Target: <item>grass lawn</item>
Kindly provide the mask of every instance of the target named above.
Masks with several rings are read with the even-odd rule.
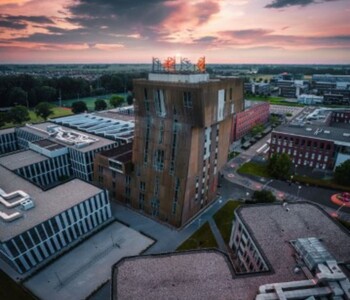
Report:
[[[306,176],[299,175],[295,175],[293,181],[297,181],[298,182],[321,187],[330,188],[342,191],[346,191],[350,192],[350,187],[346,186],[343,186],[336,183],[331,179],[326,179],[328,180],[323,179],[319,179],[313,178]]]
[[[240,202],[231,200],[226,203],[213,217],[216,224],[221,233],[222,237],[227,244],[229,241],[232,228],[232,222],[234,218],[234,210],[238,207],[239,207],[241,203]]]
[[[261,177],[270,178],[270,176],[267,170],[266,165],[259,164],[259,163],[252,162],[248,162],[244,164],[236,171],[241,174],[253,175]]]
[[[191,236],[177,248],[177,251],[181,251],[197,249],[206,248],[217,248],[218,246],[214,236],[210,228],[210,226],[208,222],[206,222]]]
[[[15,282],[2,271],[0,269],[0,281],[1,285],[0,292],[0,299],[23,300],[32,300],[36,299],[24,290],[20,285]]]
[[[338,223],[339,222],[350,231],[350,222],[345,221],[340,219],[338,219]]]
[[[80,98],[78,100],[78,98],[67,100],[62,100],[62,106],[67,107],[71,107],[72,103],[78,101],[82,101],[86,103],[88,110],[94,110],[95,106],[95,101],[98,99],[102,99],[106,101],[108,106],[108,108],[112,108],[109,103],[109,98],[114,95],[124,96],[124,94],[122,93],[117,93],[115,94],[110,94],[97,96]],[[57,105],[59,105],[58,101],[54,103]]]
[[[73,114],[70,109],[61,107],[53,107],[52,109],[54,114],[49,116],[49,118],[54,118],[72,115]],[[30,110],[29,113],[30,120],[27,122],[34,123],[42,122],[45,120],[40,117],[37,116],[33,110]],[[16,125],[22,125],[20,124],[7,123],[0,129],[13,127]]]
[[[285,98],[281,97],[271,97],[273,96],[268,97],[254,96],[246,96],[246,99],[251,100],[262,101],[266,101],[270,103],[271,104],[281,105],[290,106],[295,106],[302,107],[305,105],[297,103],[285,101]]]

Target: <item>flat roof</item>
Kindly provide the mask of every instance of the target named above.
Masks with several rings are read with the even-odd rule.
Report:
[[[165,299],[169,298],[184,299],[254,299],[258,292],[259,286],[264,284],[307,279],[303,272],[297,274],[292,271],[297,264],[294,257],[295,251],[289,242],[298,238],[316,237],[320,238],[328,251],[339,261],[349,261],[350,237],[348,233],[334,222],[325,212],[316,205],[305,202],[288,204],[289,212],[280,204],[271,204],[242,206],[235,211],[243,222],[258,247],[265,257],[272,270],[268,272],[239,275],[235,274],[226,255],[217,250],[204,250],[125,258],[112,267],[112,299]]]
[[[32,142],[32,143],[37,145],[48,150],[55,150],[67,147],[65,146],[55,142],[48,139],[43,139],[45,140],[40,140]]]
[[[21,190],[28,194],[34,201],[35,207],[27,211],[21,211],[18,207],[11,209],[7,209],[0,203],[0,210],[8,214],[19,212],[24,216],[11,222],[5,222],[0,218],[0,239],[2,242],[6,241],[55,216],[64,211],[101,192],[102,189],[78,179],[75,179],[46,191],[44,191],[33,184],[1,166],[0,167],[0,188],[8,193]]]
[[[61,143],[70,148],[77,150],[75,151],[86,152],[96,149],[109,145],[115,144],[115,141],[108,139],[95,135],[80,131],[81,130],[74,129],[53,123],[49,122],[43,122],[45,123],[33,124],[32,124],[28,126],[21,127],[21,129],[38,135],[43,137],[44,138],[49,138],[49,134],[47,131],[47,127],[50,126],[57,126],[62,128],[63,130],[68,131],[77,132],[84,135],[88,136],[89,138],[96,139],[96,141],[92,143],[81,148],[77,148],[77,147],[71,145],[67,145],[61,141],[56,141],[55,137],[50,137],[50,140]]]
[[[283,133],[301,136],[307,137],[309,138],[320,139],[337,142],[344,142],[350,144],[350,126],[347,128],[342,128],[330,126],[317,125],[309,124],[305,124],[304,126],[282,125],[279,126],[274,129],[273,132],[278,133]],[[344,133],[349,135],[349,136],[343,136]],[[322,129],[322,131],[319,130]]]
[[[10,170],[14,170],[43,161],[49,159],[45,156],[34,151],[30,150],[25,150],[27,151],[22,151],[0,157],[0,165],[1,165]]]
[[[0,135],[11,133],[14,133],[15,132],[15,128],[13,126],[12,128],[2,129],[0,131]]]
[[[127,158],[129,154],[132,155],[132,151],[133,143],[129,143],[120,146],[116,148],[114,148],[100,152],[99,155],[105,156],[106,157],[110,159],[118,160],[119,161],[122,157],[123,159]]]
[[[95,112],[94,114],[98,116],[99,116],[112,119],[125,121],[134,122],[135,120],[135,116],[122,113],[113,110],[109,110],[107,111]]]

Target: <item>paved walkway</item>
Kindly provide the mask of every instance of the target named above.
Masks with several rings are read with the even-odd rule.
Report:
[[[209,224],[213,234],[215,238],[217,243],[220,250],[226,253],[227,253],[227,247],[225,242],[213,218],[210,218],[209,220]]]

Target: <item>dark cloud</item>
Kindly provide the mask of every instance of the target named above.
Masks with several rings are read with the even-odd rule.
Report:
[[[0,18],[0,28],[5,28],[19,30],[25,29],[27,26],[26,24],[12,21],[5,20],[1,20]]]
[[[148,34],[156,29],[156,27],[160,24],[173,12],[177,10],[178,4],[172,0],[121,0],[117,1],[111,0],[102,1],[98,0],[81,0],[68,7],[73,16],[66,20],[87,28],[100,28],[104,26],[110,29],[111,33],[115,32],[123,34],[128,34],[136,32],[143,34]]]
[[[305,6],[313,4],[328,2],[332,2],[337,1],[339,0],[273,0],[271,3],[266,5],[265,7],[268,8],[283,8],[293,6]]]
[[[220,6],[218,2],[212,1],[202,1],[204,2],[197,3],[195,6],[196,12],[197,10],[197,14],[196,16],[192,16],[194,17],[198,20],[198,24],[202,24],[207,22],[212,15],[219,12],[220,10]]]
[[[45,16],[32,16],[14,15],[0,15],[1,20],[2,19],[5,19],[10,21],[19,22],[28,22],[40,24],[54,24],[54,22],[49,18]]]
[[[33,16],[13,15],[0,15],[0,27],[5,28],[20,30],[27,28],[27,24],[29,23],[42,24],[55,24],[52,20],[45,16]]]
[[[228,35],[235,38],[242,39],[250,39],[259,37],[264,36],[273,32],[274,31],[263,29],[248,29],[244,30],[240,30],[224,31],[220,32],[221,34]]]
[[[198,39],[194,39],[193,42],[198,43],[211,43],[217,40],[217,37],[213,36],[204,36],[206,37],[202,37]]]

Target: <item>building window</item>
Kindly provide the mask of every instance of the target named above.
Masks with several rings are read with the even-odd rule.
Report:
[[[126,185],[130,185],[131,181],[131,177],[128,175],[126,176],[125,177],[125,181]]]
[[[144,207],[145,195],[143,193],[139,193],[139,209],[142,209],[143,211]]]
[[[164,91],[160,89],[157,89],[155,92],[155,106],[157,115],[163,117],[166,115],[165,103],[164,96]]]
[[[158,143],[161,144],[163,143],[164,129],[164,121],[162,120],[160,124],[159,132]]]
[[[98,172],[101,174],[103,174],[103,166],[99,165],[98,168]]]
[[[177,134],[178,130],[177,127],[178,125],[176,120],[173,124],[173,136],[171,152],[170,169],[170,174],[172,174],[174,173],[175,165],[175,158],[176,150],[177,138]]]
[[[154,194],[156,196],[160,195],[159,194],[159,178],[158,175],[155,179]]]
[[[159,199],[155,198],[153,200],[152,198],[151,204],[152,212],[152,216],[158,216],[159,214],[159,208],[160,204]]]
[[[148,149],[150,137],[151,122],[149,117],[147,120],[146,129],[145,139],[144,156],[144,163],[146,164],[148,160]]]
[[[186,91],[183,93],[184,107],[187,108],[192,108],[192,93],[190,92]]]
[[[128,199],[130,196],[131,192],[130,187],[125,187],[125,195]]]
[[[103,184],[103,177],[101,176],[98,177],[98,182],[101,184]]]
[[[146,183],[142,181],[140,181],[140,189],[141,191],[145,191],[145,189]]]
[[[161,150],[159,149],[155,151],[154,164],[154,166],[155,170],[160,171],[162,171],[164,168],[164,150]]]

